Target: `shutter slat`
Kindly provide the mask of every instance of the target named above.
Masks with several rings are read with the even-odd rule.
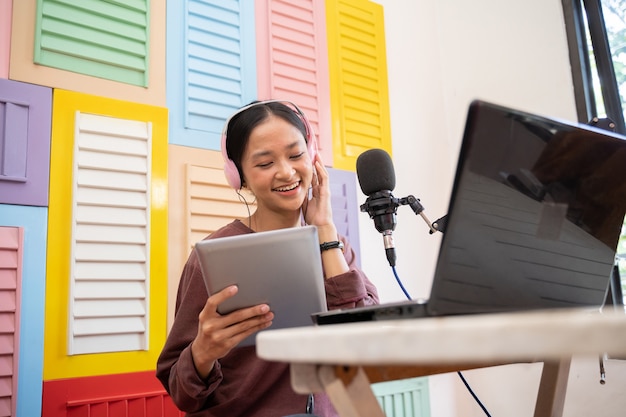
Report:
[[[131,281],[145,281],[148,279],[147,270],[144,264],[134,263],[119,263],[99,262],[93,261],[88,263],[84,262],[76,264],[74,270],[74,276],[76,280],[82,280],[86,281],[90,280]]]
[[[88,262],[92,261],[101,262],[128,263],[126,262],[139,262],[144,263],[147,259],[146,249],[144,245],[132,245],[119,243],[113,244],[107,244],[85,243],[76,243],[75,252],[75,260],[78,262]]]
[[[138,281],[125,281],[117,282],[95,281],[77,281],[75,284],[75,299],[80,300],[107,300],[130,299],[146,299],[145,289],[142,282]]]
[[[129,334],[113,334],[84,336],[75,338],[72,342],[74,351],[83,352],[99,352],[104,353],[109,352],[132,351],[147,350],[145,337],[140,333],[131,333]]]
[[[98,188],[106,188],[116,190],[141,191],[147,191],[147,183],[145,175],[120,172],[111,172],[99,170],[83,169],[78,172],[76,183],[80,186],[84,186]]]
[[[146,312],[145,305],[141,299],[135,299],[119,300],[104,300],[100,301],[96,300],[89,300],[89,302],[77,301],[75,304],[74,313],[75,317],[87,318],[100,317],[113,317],[136,316],[145,316]]]
[[[114,190],[108,189],[106,193],[103,193],[102,190],[85,187],[81,187],[76,194],[76,200],[78,204],[86,206],[89,205],[95,206],[110,207],[115,206],[127,208],[146,208],[149,203],[146,199],[146,192],[138,191]]]

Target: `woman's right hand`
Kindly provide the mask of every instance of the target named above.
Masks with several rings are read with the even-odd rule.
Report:
[[[274,317],[267,304],[262,304],[234,311],[224,316],[217,311],[219,304],[234,296],[239,289],[235,286],[230,286],[210,296],[199,316],[198,333],[191,346],[191,351],[196,369],[202,378],[206,378],[213,367],[216,360],[222,358],[243,340],[254,333],[270,326]]]

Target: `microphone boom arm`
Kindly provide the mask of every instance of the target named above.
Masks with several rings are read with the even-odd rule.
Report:
[[[400,199],[399,202],[402,205],[409,205],[416,215],[420,215],[425,222],[428,226],[430,230],[430,235],[438,231],[433,225],[424,213],[424,208],[419,199],[418,199],[412,195],[408,196]]]

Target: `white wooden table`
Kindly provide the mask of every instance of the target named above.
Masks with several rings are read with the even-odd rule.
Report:
[[[554,417],[562,415],[570,362],[572,355],[587,354],[624,356],[626,352],[626,315],[622,314],[584,310],[552,310],[527,312],[384,321],[304,327],[263,331],[257,335],[257,355],[263,359],[291,363],[292,388],[297,392],[304,393],[326,391],[341,417],[385,417],[370,387],[369,383],[514,363],[544,362],[544,366],[535,411],[535,417]]]

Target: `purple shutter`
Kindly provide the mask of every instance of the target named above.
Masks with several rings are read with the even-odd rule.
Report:
[[[0,79],[0,203],[20,205],[48,206],[48,188],[49,178],[51,111],[52,90],[50,88],[8,80]]]

